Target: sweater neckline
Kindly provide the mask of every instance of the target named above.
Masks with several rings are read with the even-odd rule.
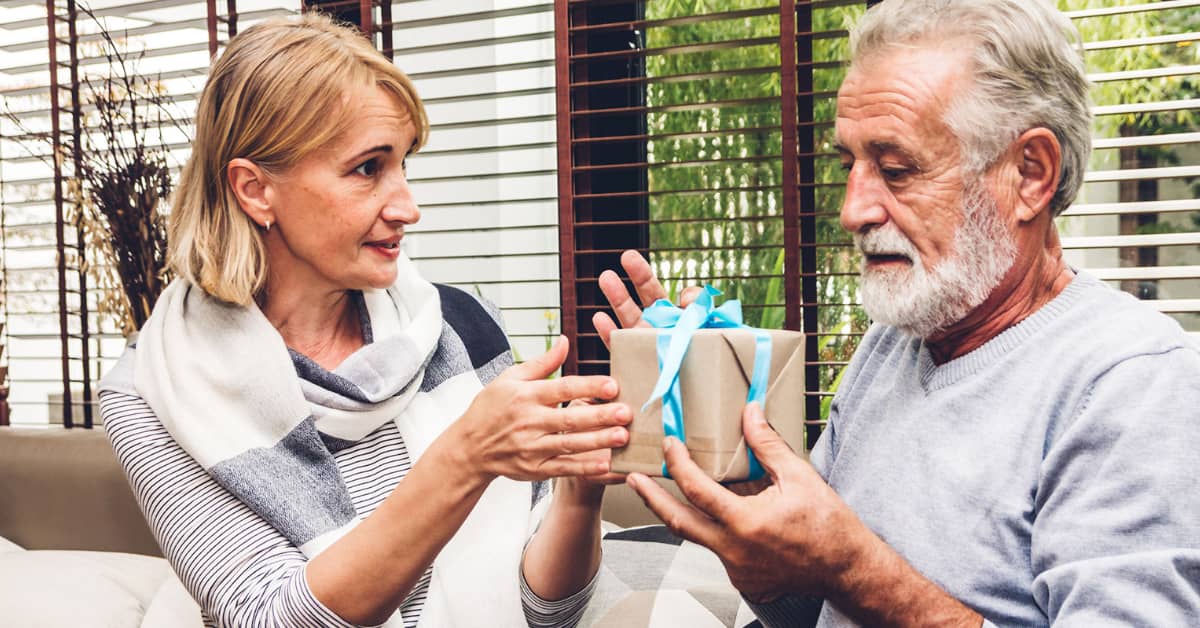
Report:
[[[1099,280],[1077,269],[1073,269],[1076,276],[1055,298],[1015,325],[1005,330],[981,346],[967,354],[940,365],[936,364],[925,341],[920,342],[918,356],[918,368],[922,388],[927,393],[947,387],[985,368],[1000,359],[1046,327],[1073,306],[1089,288],[1097,284]]]

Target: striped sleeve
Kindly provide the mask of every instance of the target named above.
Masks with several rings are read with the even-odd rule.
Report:
[[[589,583],[579,591],[563,599],[554,601],[545,600],[531,590],[522,572],[520,578],[522,603],[527,623],[530,628],[573,628],[579,623],[594,592],[599,576],[599,569],[597,573]]]
[[[262,627],[271,626],[352,626],[320,603],[309,588],[304,569],[307,562],[303,554],[261,517],[214,481],[169,435],[143,399],[135,396],[104,390],[100,395],[100,407],[106,431],[156,540],[184,585],[216,626]]]

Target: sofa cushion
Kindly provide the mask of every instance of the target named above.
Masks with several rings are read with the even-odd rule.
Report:
[[[719,559],[707,549],[674,536],[661,525],[622,529],[607,526],[602,542],[603,560],[595,593],[580,625],[592,628],[739,628],[757,625],[757,620],[731,584]]]
[[[165,560],[149,556],[111,552],[48,550],[0,552],[0,615],[8,625],[30,628],[90,627],[123,628],[196,628],[202,625],[199,607],[188,595]]]
[[[23,551],[22,547],[3,537],[0,537],[0,554],[13,551]]]
[[[113,450],[101,429],[84,429],[0,427],[0,535],[30,550],[101,550],[161,556],[161,552],[148,527]]]

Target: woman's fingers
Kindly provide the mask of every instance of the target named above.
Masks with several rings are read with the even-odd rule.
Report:
[[[537,382],[534,397],[538,403],[548,406],[553,406],[576,399],[593,399],[610,400],[616,397],[619,390],[616,380],[606,376],[565,376],[552,380]]]
[[[621,473],[616,473],[608,472],[599,475],[589,474],[585,475],[584,479],[592,484],[609,485],[617,485],[626,483],[627,474]]]
[[[628,441],[628,431],[623,427],[610,427],[601,429],[569,433],[549,433],[538,440],[539,449],[550,453],[552,457],[570,456],[601,449],[608,449],[625,445]]]
[[[567,357],[569,348],[567,338],[561,334],[546,353],[519,364],[509,367],[505,372],[508,376],[519,380],[536,381],[543,380],[558,370]]]
[[[590,478],[594,476],[604,476],[609,468],[609,462],[595,457],[588,457],[576,455],[565,455],[547,459],[539,468],[538,475],[545,478],[562,477],[574,477],[578,476]]]
[[[611,452],[606,449],[601,449],[582,453],[557,456],[550,459],[542,465],[543,471],[552,470],[557,473],[547,473],[552,476],[575,475],[580,476],[588,483],[599,485],[609,485],[625,483],[626,474],[611,473]]]
[[[549,433],[570,432],[584,432],[609,427],[619,427],[627,425],[632,419],[632,412],[625,404],[607,404],[587,405],[581,404],[553,410],[547,416],[545,422],[545,431]]]

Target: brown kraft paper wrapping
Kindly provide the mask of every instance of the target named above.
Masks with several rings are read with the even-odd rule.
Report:
[[[741,422],[754,363],[755,337],[749,329],[699,329],[693,337],[679,375],[687,447],[694,461],[714,480],[728,482],[747,479],[749,468]],[[653,476],[662,476],[662,444],[664,437],[661,400],[657,400],[643,411],[642,407],[652,393],[658,377],[657,336],[664,331],[647,327],[614,331],[611,342],[611,375],[619,382],[620,392],[617,401],[630,407],[634,415],[628,445],[612,451],[612,471],[619,473],[638,472]],[[804,455],[804,335],[798,332],[766,330],[773,341],[765,411],[772,426],[798,454]]]

